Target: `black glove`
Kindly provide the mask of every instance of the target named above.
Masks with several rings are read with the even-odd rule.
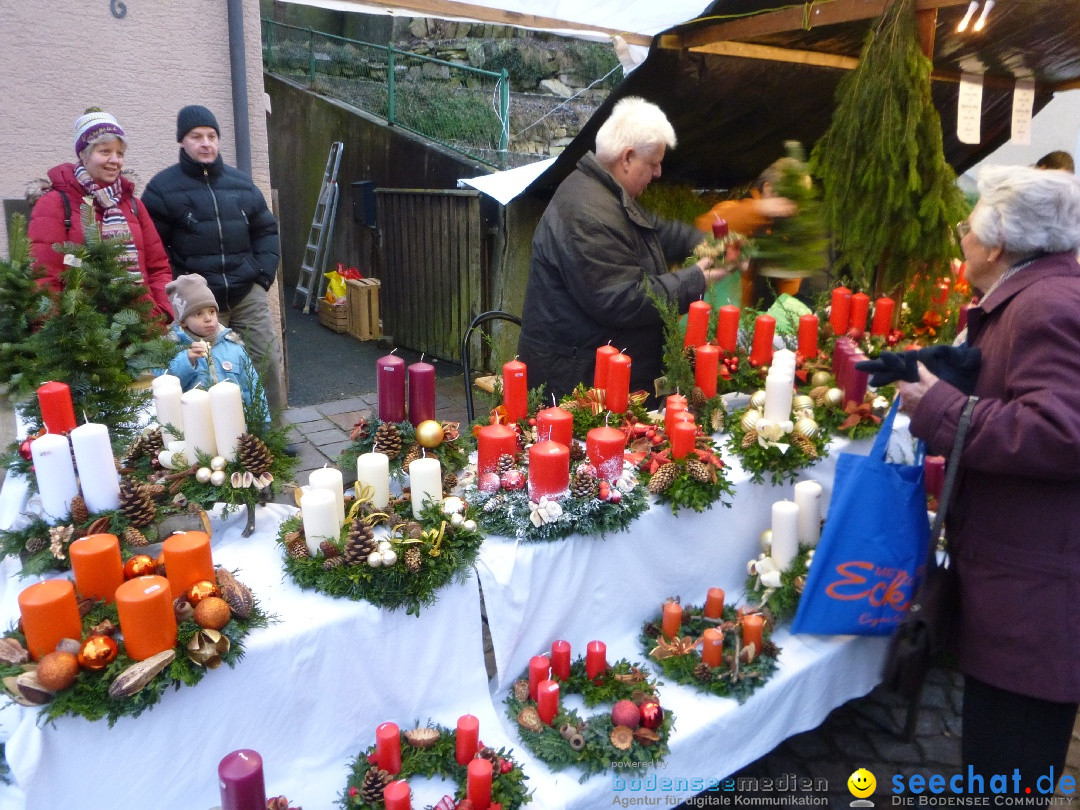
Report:
[[[874,360],[860,361],[854,365],[857,370],[873,373],[869,381],[871,385],[877,387],[901,380],[913,382],[918,380],[918,362],[922,362],[929,371],[966,394],[973,394],[981,365],[981,350],[964,344],[960,346],[936,345],[913,351],[899,352],[883,352]]]

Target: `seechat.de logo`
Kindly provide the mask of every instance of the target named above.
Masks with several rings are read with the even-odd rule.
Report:
[[[857,800],[850,802],[850,807],[874,807],[873,802],[866,799],[873,794],[877,784],[875,776],[865,768],[860,768],[850,775],[847,783],[849,791]]]

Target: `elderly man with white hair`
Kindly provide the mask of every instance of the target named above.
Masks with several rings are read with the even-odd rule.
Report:
[[[1080,182],[1074,174],[1025,167],[986,168],[979,178],[980,199],[970,216],[958,226],[969,281],[981,292],[980,304],[969,311],[967,340],[983,354],[974,393],[979,397],[959,462],[959,475],[946,533],[959,588],[958,625],[954,640],[965,681],[962,745],[963,765],[988,780],[995,774],[1006,775],[1008,790],[1047,795],[1062,772],[1080,698],[1080,336]],[[949,453],[967,396],[920,365],[919,381],[899,383],[903,406],[911,415],[911,433],[926,440],[932,453]]]
[[[620,100],[596,134],[596,149],[580,159],[574,172],[559,185],[534,234],[532,260],[523,307],[519,354],[528,367],[529,386],[546,385],[547,391],[561,398],[581,382],[592,383],[597,347],[609,343],[632,358],[631,387],[651,390],[653,381],[662,371],[662,321],[647,291],[677,304],[681,313],[703,295],[707,284],[731,272],[731,268],[714,268],[707,258],[690,267],[669,272],[669,265],[683,262],[703,239],[702,234],[687,224],[662,220],[643,209],[636,200],[652,180],[659,178],[666,149],[676,146],[675,131],[660,108],[635,96]]]

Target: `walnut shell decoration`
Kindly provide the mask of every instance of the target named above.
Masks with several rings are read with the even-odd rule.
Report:
[[[642,726],[634,730],[633,735],[634,740],[640,744],[647,747],[659,741],[659,735],[655,730]]]
[[[611,733],[610,738],[613,745],[618,749],[624,751],[629,750],[633,743],[634,739],[634,733],[628,726],[616,726]]]
[[[533,706],[526,706],[519,714],[517,718],[519,724],[523,727],[531,731],[540,732],[546,727],[539,715],[537,709]]]
[[[523,679],[520,679],[515,682],[513,687],[515,698],[519,701],[525,701],[529,699],[529,686],[527,681]]]
[[[406,740],[411,746],[420,749],[426,749],[432,747],[440,738],[441,734],[437,729],[429,727],[420,727],[403,733]]]

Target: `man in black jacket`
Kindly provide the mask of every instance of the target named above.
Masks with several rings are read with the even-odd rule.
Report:
[[[194,272],[204,277],[217,302],[220,322],[239,332],[260,374],[272,414],[277,417],[285,406],[281,334],[275,327],[269,311],[267,292],[275,280],[280,251],[277,223],[259,189],[245,173],[224,164],[219,152],[220,129],[213,113],[205,107],[191,104],[177,114],[177,139],[180,144],[179,162],[155,175],[141,196],[168,252],[174,278]]]

